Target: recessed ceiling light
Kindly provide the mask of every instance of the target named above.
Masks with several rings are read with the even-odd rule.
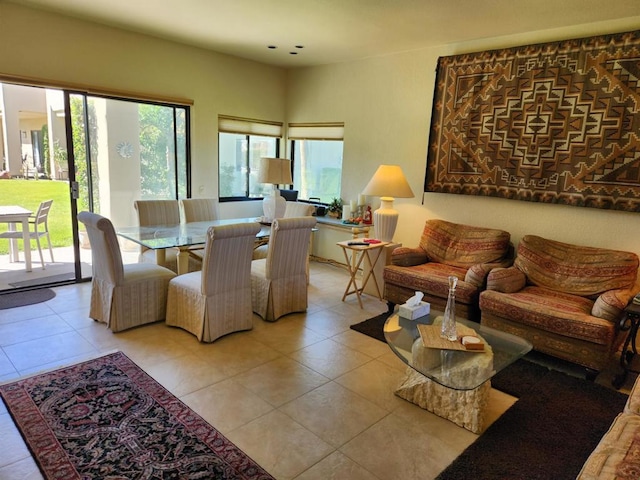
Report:
[[[302,45],[296,45],[295,48],[299,49],[303,49],[305,47]]]
[[[274,45],[270,45],[266,48],[271,49],[277,49],[278,47]]]
[[[292,51],[288,53],[292,54],[290,55],[297,55],[298,53],[299,52]]]

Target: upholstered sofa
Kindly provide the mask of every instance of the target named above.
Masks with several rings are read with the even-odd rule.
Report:
[[[602,438],[583,466],[576,480],[609,480],[636,479],[640,478],[640,457],[637,452],[640,441],[640,380],[636,379],[629,397],[623,410],[614,420],[608,431]]]
[[[436,308],[445,309],[449,289],[448,278],[451,274],[458,278],[456,293],[456,309],[459,314],[475,320],[479,320],[478,300],[480,291],[484,288],[487,274],[494,268],[511,266],[513,259],[513,248],[510,242],[510,234],[504,231],[453,223],[441,220],[428,220],[425,224],[419,244],[416,248],[399,247],[392,252],[390,264],[384,268],[384,299],[388,302],[390,311],[398,304],[402,304],[417,291],[424,293],[424,301],[431,303]]]
[[[567,244],[533,235],[527,235],[519,242],[513,267],[495,269],[488,275],[486,290],[480,294],[481,323],[528,339],[536,350],[586,367],[590,376],[605,368],[627,333],[620,330],[620,322],[624,314],[623,310],[640,288],[637,282],[638,258],[634,253]]]

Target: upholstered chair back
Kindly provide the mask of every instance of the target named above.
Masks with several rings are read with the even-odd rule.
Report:
[[[266,261],[266,268],[265,272],[266,278],[273,280],[289,277],[304,276],[306,284],[306,268],[311,230],[316,224],[317,220],[313,217],[298,217],[296,218],[289,218],[275,219],[272,225]]]
[[[566,293],[583,296],[596,296],[609,290],[631,288],[635,284],[638,271],[639,260],[635,253],[582,246],[564,243],[532,235],[525,235],[519,243],[514,266],[525,274],[528,284],[547,288]]]
[[[285,209],[284,218],[292,218],[297,217],[312,216],[315,209],[313,205],[305,203],[299,202],[293,202],[287,201]]]
[[[137,200],[133,203],[138,214],[139,226],[166,225],[174,225],[180,223],[180,214],[178,200]]]
[[[425,251],[430,261],[463,268],[469,268],[474,265],[499,262],[510,255],[510,234],[505,231],[448,222],[441,220],[428,220],[425,224],[420,243],[420,247]]]
[[[210,227],[207,233],[207,241],[204,253],[202,275],[201,293],[206,296],[210,296],[227,291],[236,291],[244,288],[249,289],[251,284],[250,279],[252,253],[256,235],[260,230],[260,225],[257,223],[238,224]],[[248,295],[247,301],[251,300]]]
[[[205,198],[201,199],[181,199],[179,202],[180,214],[183,221],[187,223],[194,222],[218,220],[219,216],[219,204],[218,199],[212,198]]]
[[[118,241],[112,222],[106,218],[94,213],[83,211],[78,214],[78,220],[85,225],[86,231],[88,235],[92,251],[92,274],[94,279],[100,279],[108,284],[116,286],[123,283],[124,276],[122,259]]]

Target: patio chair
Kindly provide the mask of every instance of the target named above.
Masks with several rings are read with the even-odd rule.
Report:
[[[253,315],[251,303],[251,256],[254,239],[261,226],[257,223],[235,224],[208,228],[202,271],[177,276],[170,281],[167,302],[167,325],[180,327],[195,335],[202,342],[212,342],[224,335],[238,331],[251,329],[253,325]]]
[[[94,213],[83,211],[78,214],[78,220],[84,224],[90,241],[92,257],[92,281],[91,300],[89,316],[97,321],[105,323],[114,333],[141,325],[165,319],[168,284],[177,275],[169,269],[150,263],[123,264],[119,245],[113,225],[109,219]]]
[[[41,246],[40,238],[45,236],[47,240],[52,264],[54,261],[53,251],[48,228],[48,215],[52,205],[53,200],[42,201],[37,211],[37,212],[29,217],[29,236],[31,240],[35,240],[37,245],[40,258],[43,270],[45,268],[45,264]],[[20,231],[9,231],[0,233],[0,238],[19,239],[23,239],[23,233]]]
[[[253,311],[268,321],[274,321],[287,313],[306,311],[308,303],[307,298],[308,277],[307,270],[308,252],[311,233],[317,221],[315,217],[279,218],[272,223],[267,258],[252,261],[251,286]]]

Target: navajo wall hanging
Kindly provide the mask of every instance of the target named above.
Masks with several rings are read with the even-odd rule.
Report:
[[[640,208],[640,31],[439,58],[434,99],[425,184],[425,191],[488,196],[637,212]]]

